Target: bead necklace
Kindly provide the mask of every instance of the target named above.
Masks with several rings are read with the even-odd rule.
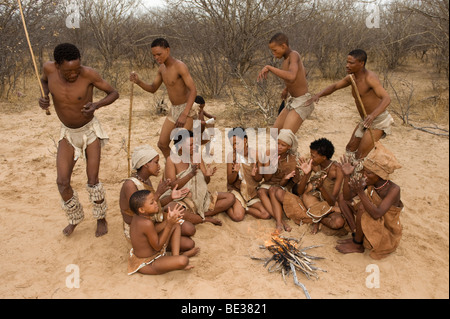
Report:
[[[374,188],[375,190],[379,190],[384,187],[389,183],[389,180],[387,180],[383,185],[379,187],[375,187],[374,185]]]
[[[136,173],[136,178],[143,183],[146,183],[146,181],[141,177],[137,174]]]

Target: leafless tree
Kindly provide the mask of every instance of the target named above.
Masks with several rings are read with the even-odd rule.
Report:
[[[422,42],[424,51],[434,56],[434,63],[438,70],[444,71],[448,79],[449,76],[449,0],[435,0],[417,1],[398,1],[403,10],[412,14],[416,17],[416,27],[420,32]]]
[[[17,82],[20,77],[32,72],[32,63],[20,15],[19,7],[17,1],[13,0],[1,0],[0,6],[0,97],[9,97],[12,90],[16,89]],[[57,5],[53,1],[48,0],[32,1],[30,0],[21,2],[28,32],[38,66],[43,64],[43,53],[47,48],[52,46],[55,42],[53,23],[53,19]]]
[[[209,49],[221,55],[228,63],[230,72],[234,74],[244,74],[262,57],[256,52],[262,48],[267,48],[268,41],[274,33],[292,25],[297,24],[311,12],[313,1],[309,0],[230,0],[226,1],[210,0],[187,0],[183,1],[169,1],[171,10],[177,10],[184,13],[191,12],[189,16],[198,26],[207,41],[213,40]],[[298,17],[294,20],[287,21],[282,18],[288,14]]]
[[[138,20],[133,18],[138,9],[139,0],[124,0],[120,1],[116,0],[78,0],[80,11],[83,21],[83,26],[90,30],[95,41],[92,44],[103,59],[102,63],[104,76],[115,86],[119,86],[127,80],[125,74],[130,68],[130,64],[124,61],[131,61],[129,48],[132,44],[135,37],[135,31],[138,30]]]

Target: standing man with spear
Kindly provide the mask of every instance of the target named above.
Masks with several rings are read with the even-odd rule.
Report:
[[[104,189],[102,184],[99,180],[99,172],[101,153],[101,147],[105,145],[109,137],[104,133],[99,122],[93,113],[100,108],[111,104],[119,97],[119,93],[94,70],[81,64],[81,57],[78,49],[74,44],[64,43],[58,45],[54,50],[54,62],[46,62],[43,67],[43,72],[41,80],[45,96],[39,99],[39,106],[46,111],[50,105],[48,94],[51,93],[56,113],[61,123],[61,130],[57,153],[57,181],[58,189],[62,198],[62,207],[66,214],[69,224],[63,231],[64,235],[69,236],[84,217],[84,212],[76,191],[71,186],[71,177],[75,163],[81,157],[86,157],[87,189],[90,200],[93,205],[93,214],[97,222],[96,237],[102,236],[107,233],[106,212],[107,208]],[[99,101],[93,103],[93,91],[94,87],[106,93],[105,97]]]
[[[391,133],[391,126],[394,120],[387,110],[391,100],[387,92],[383,87],[375,73],[366,69],[367,53],[361,49],[357,49],[352,51],[348,54],[346,68],[348,75],[343,79],[329,86],[311,98],[310,102],[317,102],[320,97],[329,95],[352,84],[352,94],[354,98],[357,109],[362,119],[355,129],[350,140],[346,146],[347,154],[351,157],[358,160],[366,157],[375,146],[375,142]]]

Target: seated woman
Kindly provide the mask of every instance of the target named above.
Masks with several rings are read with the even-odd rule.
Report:
[[[313,141],[310,145],[310,160],[300,159],[300,167],[303,174],[298,184],[293,189],[293,194],[287,194],[282,198],[283,206],[287,216],[295,220],[295,222],[314,223],[312,234],[318,233],[320,223],[333,230],[340,229],[345,225],[345,220],[341,214],[337,202],[338,197],[342,186],[343,178],[343,174],[337,162],[331,160],[334,153],[334,146],[330,141],[324,138]],[[279,194],[280,199],[284,194]]]
[[[291,227],[284,221],[281,206],[275,195],[277,191],[291,190],[293,186],[298,182],[299,172],[297,165],[297,152],[298,142],[294,133],[288,129],[281,129],[278,138],[278,156],[277,161],[268,161],[268,163],[264,166],[270,166],[272,162],[277,163],[273,174],[264,174],[264,181],[258,190],[258,196],[266,209],[276,221],[276,228],[275,233],[280,233],[284,230],[291,231]]]
[[[257,152],[249,147],[248,142],[248,136],[243,128],[235,128],[229,131],[228,136],[230,142],[233,147],[233,151],[227,156],[227,190],[237,198],[233,206],[227,210],[227,213],[233,221],[242,221],[246,213],[256,218],[265,219],[271,218],[271,216],[264,207],[257,195],[257,188],[263,176],[259,174]]]
[[[403,205],[400,194],[401,188],[389,179],[389,175],[401,167],[393,155],[379,144],[378,147],[373,149],[365,159],[363,163],[363,177],[356,179],[349,178],[356,169],[345,156],[341,161],[342,169],[344,176],[343,192],[339,199],[339,205],[352,231],[352,238],[339,241],[336,249],[342,253],[362,253],[367,249],[371,249],[370,256],[374,259],[380,259],[385,257],[396,250],[400,242],[402,234],[402,226],[400,222],[400,215],[403,210]],[[356,195],[358,200],[355,201]]]
[[[186,196],[178,200],[187,210],[184,214],[184,218],[188,221],[192,222],[194,225],[205,222],[210,222],[216,225],[222,225],[221,221],[213,216],[221,212],[226,212],[235,203],[235,197],[231,193],[225,192],[215,192],[211,194],[208,189],[208,185],[212,176],[213,176],[217,169],[205,164],[201,158],[200,164],[194,164],[194,143],[193,132],[185,129],[181,129],[179,135],[175,134],[174,142],[177,154],[173,154],[168,157],[165,168],[165,178],[170,180],[170,184],[172,188],[176,186],[189,188],[190,192]],[[169,196],[171,192],[169,189],[162,197]]]

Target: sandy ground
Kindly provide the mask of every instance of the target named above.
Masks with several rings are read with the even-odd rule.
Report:
[[[259,246],[268,238],[275,225],[274,220],[261,221],[248,216],[240,223],[233,222],[224,214],[217,216],[224,223],[221,227],[205,224],[199,225],[193,238],[202,251],[190,261],[196,267],[189,271],[177,271],[160,276],[126,275],[128,247],[123,235],[118,202],[121,180],[127,176],[128,96],[122,96],[116,103],[97,112],[97,116],[110,137],[110,143],[103,149],[100,176],[107,192],[109,233],[99,239],[94,236],[96,225],[86,191],[85,163],[82,159],[76,165],[72,182],[85,209],[86,217],[70,237],[63,236],[62,230],[67,224],[56,185],[55,153],[59,130],[59,122],[53,109],[49,118],[37,107],[17,113],[2,114],[0,141],[0,236],[2,244],[0,251],[0,298],[9,298],[268,298],[305,299],[304,295],[289,276],[286,285],[279,273],[269,273],[260,262],[250,259],[250,256],[265,256]],[[308,225],[297,226],[289,220],[293,229],[289,237],[299,237],[305,233],[304,245],[323,245],[310,253],[327,258],[318,262],[319,267],[326,270],[317,280],[300,279],[306,286],[312,298],[449,298],[449,140],[404,127],[397,120],[392,133],[383,143],[395,153],[403,168],[393,174],[392,179],[401,186],[405,210],[401,217],[403,228],[403,238],[396,252],[381,261],[372,260],[367,253],[343,255],[334,250],[337,238],[320,233],[311,236]],[[358,117],[348,92],[343,91],[321,100],[311,118],[305,122],[298,134],[301,154],[309,153],[309,144],[317,138],[326,137],[332,141],[336,148],[335,160],[341,155],[357,121]],[[156,147],[159,129],[164,119],[151,115],[148,97],[141,95],[134,100],[132,147],[145,143]],[[210,190],[225,191],[225,164],[217,164],[218,171],[210,184]],[[368,288],[366,280],[374,272],[365,272],[368,265],[376,265],[379,270],[380,288]],[[66,266],[78,265],[80,273],[80,288],[68,288],[65,280],[74,273]],[[210,112],[219,116],[226,113],[226,103],[215,101],[208,105]],[[225,129],[224,121],[219,119],[218,128]]]

